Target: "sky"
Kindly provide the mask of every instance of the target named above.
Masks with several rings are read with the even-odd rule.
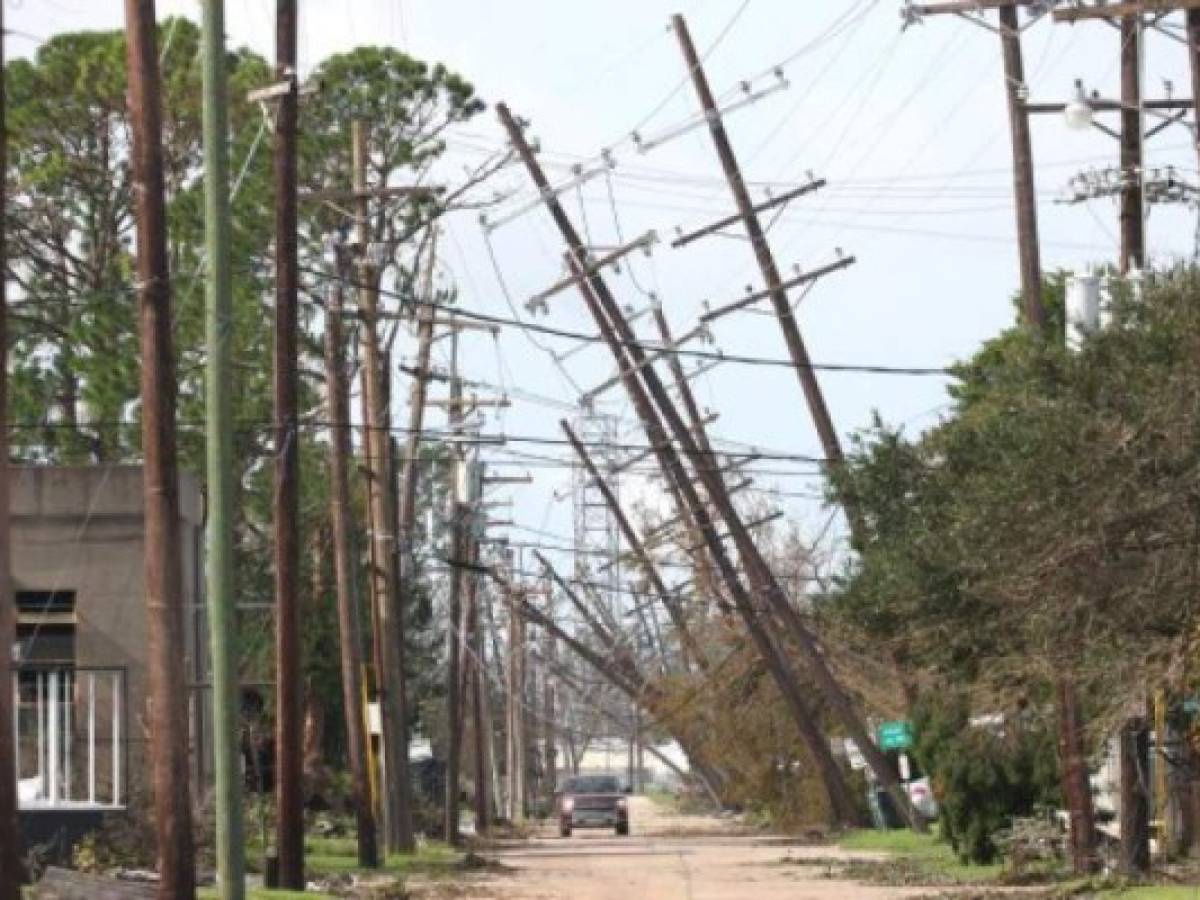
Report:
[[[705,302],[718,306],[763,285],[748,245],[734,230],[676,251],[668,246],[676,228],[689,230],[730,214],[734,206],[706,129],[694,127],[643,153],[629,137],[636,129],[646,141],[695,120],[697,104],[667,20],[676,11],[685,15],[715,92],[728,106],[746,82],[776,91],[726,114],[725,122],[756,201],[817,176],[829,186],[789,204],[768,234],[784,274],[853,254],[855,265],[819,281],[799,306],[799,321],[811,358],[820,363],[936,368],[966,357],[1013,321],[1012,297],[1018,278],[1009,140],[998,36],[967,18],[935,17],[902,31],[901,0],[509,0],[300,0],[301,68],[308,71],[326,57],[365,44],[389,45],[461,72],[489,104],[502,100],[530,122],[553,182],[569,179],[574,165],[592,168],[608,148],[616,167],[561,196],[568,212],[594,245],[615,245],[654,228],[664,240],[607,277],[622,303],[637,311],[660,301],[676,335],[693,328]],[[464,375],[506,389],[513,407],[489,416],[486,432],[559,438],[558,419],[572,416],[577,395],[613,374],[604,350],[590,346],[559,363],[551,357],[576,345],[505,328],[499,338],[468,334],[462,348]],[[457,287],[463,307],[496,315],[529,317],[523,302],[562,276],[562,242],[544,210],[536,207],[488,233],[471,212],[446,220],[439,280]],[[1044,269],[1080,270],[1116,261],[1117,227],[1115,202],[1059,203],[1073,174],[1116,165],[1117,141],[1098,131],[1074,133],[1054,114],[1035,118],[1033,135]],[[711,430],[727,446],[814,457],[822,456],[794,371],[725,363],[694,381],[701,403],[720,415]],[[1077,78],[1109,98],[1117,94],[1119,33],[1105,23],[1054,24],[1047,18],[1029,24],[1022,37],[1031,100],[1067,100]],[[875,415],[916,435],[946,410],[945,380],[931,377],[824,372],[819,377],[843,442],[870,425]],[[515,456],[526,451],[563,461],[569,447],[515,443],[485,451],[496,473],[533,472],[534,485],[512,488],[513,540],[571,542],[570,470]],[[40,40],[61,31],[122,26],[120,0],[8,0],[9,54],[31,54]],[[828,519],[814,465],[787,458],[753,465],[763,495],[815,536]],[[1190,83],[1177,21],[1146,38],[1146,93],[1186,97]],[[750,311],[720,320],[710,349],[777,360],[787,353],[772,318]],[[1159,262],[1194,256],[1197,228],[1193,209],[1153,208],[1149,220],[1149,252]],[[233,0],[226,5],[229,42],[272,56],[274,2]],[[451,134],[448,173],[503,148],[504,138],[491,108]],[[1146,158],[1154,165],[1174,165],[1189,183],[1198,177],[1191,125],[1168,127],[1149,141]],[[587,333],[592,327],[578,295],[564,291],[537,323]],[[514,167],[499,175],[494,189],[511,197],[492,214],[493,221],[535,198],[523,169]],[[642,443],[630,409],[610,390],[602,408],[617,418],[623,441]],[[196,0],[161,0],[159,15],[198,15]],[[652,485],[632,479],[623,488],[627,500],[653,502]],[[636,326],[647,337],[654,333],[647,317]]]

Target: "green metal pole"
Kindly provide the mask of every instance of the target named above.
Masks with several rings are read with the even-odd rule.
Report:
[[[208,506],[206,582],[211,647],[218,887],[223,900],[243,900],[245,886],[241,783],[238,761],[238,691],[234,658],[233,523],[233,477],[231,352],[232,338],[232,295],[230,260],[229,170],[227,136],[227,87],[223,0],[203,0],[203,121],[207,276],[206,281],[206,443]]]

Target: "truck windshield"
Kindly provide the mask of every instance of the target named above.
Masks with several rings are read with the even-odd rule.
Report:
[[[567,794],[613,794],[621,792],[620,783],[615,777],[607,776],[581,776],[568,779],[563,788],[563,792]]]

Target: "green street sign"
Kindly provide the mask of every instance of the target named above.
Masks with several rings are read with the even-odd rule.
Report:
[[[911,721],[903,720],[882,723],[878,729],[878,738],[880,749],[884,751],[897,750],[906,750],[911,748],[913,744],[913,737]]]

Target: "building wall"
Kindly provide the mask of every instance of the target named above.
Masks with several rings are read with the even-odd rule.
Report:
[[[144,530],[142,469],[138,466],[114,465],[79,467],[15,467],[12,474],[12,556],[15,590],[73,590],[76,613],[75,662],[78,667],[119,667],[126,671],[125,737],[129,740],[125,782],[136,789],[148,739],[147,682],[147,618],[144,597]],[[180,483],[184,614],[188,679],[192,682],[197,674],[196,610],[203,599],[198,595],[203,503],[196,478],[184,475]]]

